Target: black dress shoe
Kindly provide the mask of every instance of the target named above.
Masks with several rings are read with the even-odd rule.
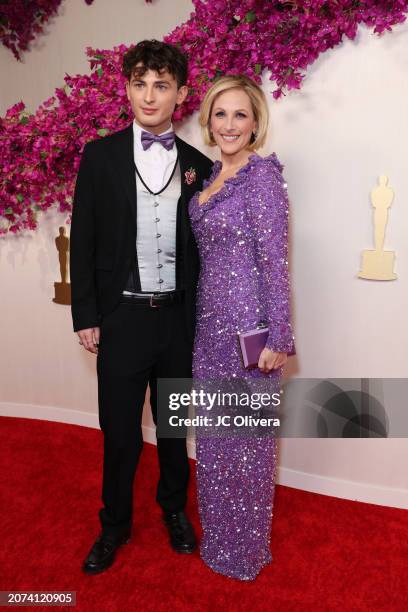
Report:
[[[172,513],[167,513],[163,514],[163,520],[167,527],[169,533],[171,546],[176,551],[180,553],[191,553],[197,548],[196,540],[193,527],[183,511]]]
[[[130,532],[126,532],[123,536],[116,538],[102,533],[96,540],[84,562],[82,568],[85,573],[90,574],[97,574],[104,571],[112,565],[115,559],[116,551],[121,545],[126,544],[130,541]]]

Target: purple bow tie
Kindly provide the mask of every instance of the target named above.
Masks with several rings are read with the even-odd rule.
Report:
[[[141,141],[143,150],[147,150],[154,142],[158,142],[162,144],[168,151],[173,147],[175,139],[175,135],[173,131],[160,135],[156,135],[149,132],[143,130],[141,134]]]

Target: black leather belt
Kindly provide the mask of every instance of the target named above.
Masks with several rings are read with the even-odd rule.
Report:
[[[121,302],[124,303],[139,305],[147,305],[153,308],[158,307],[181,303],[184,301],[185,292],[182,290],[176,290],[178,291],[173,291],[157,293],[135,294],[122,294],[121,298]]]

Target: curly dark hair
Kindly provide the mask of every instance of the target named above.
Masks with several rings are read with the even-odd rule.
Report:
[[[177,80],[178,88],[186,84],[187,78],[188,63],[187,56],[183,53],[175,46],[152,39],[150,40],[144,40],[128,50],[123,56],[122,71],[123,75],[130,81],[132,75],[143,76],[148,69],[154,70],[159,73],[165,69]],[[137,63],[141,63],[140,67],[136,68]]]

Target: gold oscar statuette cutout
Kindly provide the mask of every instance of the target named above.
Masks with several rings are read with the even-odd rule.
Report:
[[[67,276],[69,244],[69,239],[65,234],[65,227],[61,226],[59,229],[59,236],[56,237],[55,242],[56,248],[58,252],[61,278],[61,282],[54,282],[55,297],[53,298],[53,302],[60,304],[67,305],[71,305],[71,284],[66,282]]]
[[[375,250],[364,250],[362,253],[362,269],[358,272],[358,277],[366,279],[377,280],[394,280],[398,276],[393,272],[395,259],[395,251],[385,251],[383,250],[388,213],[388,209],[391,205],[394,196],[394,192],[388,185],[388,177],[382,174],[379,178],[378,185],[371,192],[371,202],[374,209],[374,218]]]

